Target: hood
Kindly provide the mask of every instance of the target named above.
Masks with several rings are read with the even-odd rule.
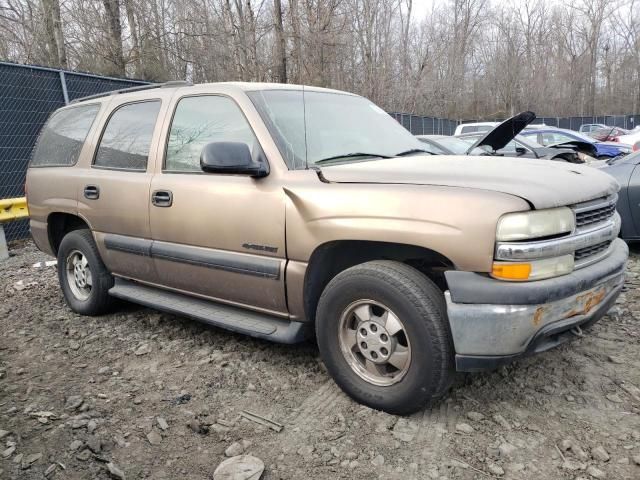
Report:
[[[594,144],[585,141],[575,140],[574,141],[554,143],[555,144],[548,144],[547,147],[556,149],[569,148],[579,152],[581,152],[593,157],[597,156],[597,149]]]
[[[499,157],[416,156],[349,163],[322,167],[321,172],[323,180],[334,183],[365,183],[445,186],[493,191],[509,194],[525,199],[537,209],[569,205],[609,195],[618,191],[619,187],[616,181],[610,176],[594,168],[562,162],[557,162]]]
[[[528,111],[518,114],[504,121],[488,132],[475,143],[467,150],[467,154],[477,147],[488,146],[494,151],[502,149],[512,140],[528,125],[536,118],[535,113]]]

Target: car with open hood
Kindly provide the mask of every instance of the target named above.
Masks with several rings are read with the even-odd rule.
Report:
[[[632,146],[621,142],[602,142],[581,133],[555,127],[546,127],[538,129],[528,129],[522,133],[523,137],[548,147],[570,145],[583,145],[590,144],[595,150],[594,156],[598,159],[605,160],[622,155],[626,155],[632,151]]]
[[[521,132],[529,132],[530,123],[536,118],[533,112],[526,111],[518,114],[497,125],[494,129],[484,133],[473,133],[460,135],[456,137],[468,143],[469,147],[465,153],[467,155],[476,154],[480,150],[485,155],[504,156],[563,161],[571,163],[590,163],[597,152],[590,143],[582,142],[542,145],[533,140],[530,136],[524,137]],[[535,126],[532,130],[539,127]]]
[[[39,249],[56,256],[60,286],[69,308],[81,315],[99,315],[115,307],[115,297],[263,339],[289,344],[314,339],[330,375],[350,396],[369,407],[406,415],[440,399],[451,385],[456,371],[478,371],[546,350],[578,336],[606,313],[622,290],[628,248],[618,237],[620,219],[614,208],[619,185],[610,175],[584,165],[523,159],[430,155],[419,141],[380,108],[363,97],[341,91],[292,85],[235,82],[196,85],[169,83],[92,96],[56,110],[42,130],[26,177],[31,233]]]

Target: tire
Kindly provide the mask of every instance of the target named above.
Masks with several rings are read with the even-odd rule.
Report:
[[[91,233],[88,229],[73,230],[65,235],[58,250],[57,260],[58,277],[66,302],[73,311],[80,314],[89,316],[100,315],[108,312],[114,302],[113,297],[109,296],[108,291],[114,285],[114,280],[102,261]],[[86,259],[86,268],[77,273],[82,277],[84,271],[84,288],[75,275],[75,271],[72,263],[82,258]]]
[[[329,372],[338,385],[353,399],[372,408],[402,415],[415,412],[445,394],[455,377],[453,365],[454,353],[443,294],[431,280],[412,267],[393,261],[372,261],[352,267],[340,273],[329,282],[319,300],[316,319],[316,332],[320,353]],[[380,362],[385,351],[377,346],[385,339],[380,329],[381,317],[387,317],[383,327],[390,326],[387,337],[398,328],[389,324],[389,316],[396,316],[404,329],[390,338],[396,342],[388,359],[409,349],[409,361],[395,372],[397,366],[389,364],[373,365],[373,375],[367,368],[367,358],[378,352],[375,361]],[[372,339],[374,344],[365,343],[365,349],[360,349],[363,340]],[[361,322],[368,314],[372,314],[370,322]],[[356,332],[356,344],[353,345],[353,327]],[[382,370],[383,379],[375,376]]]

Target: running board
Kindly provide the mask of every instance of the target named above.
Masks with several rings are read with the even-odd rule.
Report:
[[[307,327],[305,323],[292,321],[257,312],[226,305],[178,293],[144,285],[128,280],[116,278],[114,286],[109,290],[109,294],[115,297],[156,309],[182,316],[186,316],[220,328],[276,342],[289,344],[301,342],[307,338]]]

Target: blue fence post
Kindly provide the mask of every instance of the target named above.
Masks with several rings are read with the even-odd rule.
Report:
[[[65,106],[69,104],[69,97],[66,83],[66,79],[64,71],[60,71],[59,74],[60,80],[63,96],[65,102]]]

